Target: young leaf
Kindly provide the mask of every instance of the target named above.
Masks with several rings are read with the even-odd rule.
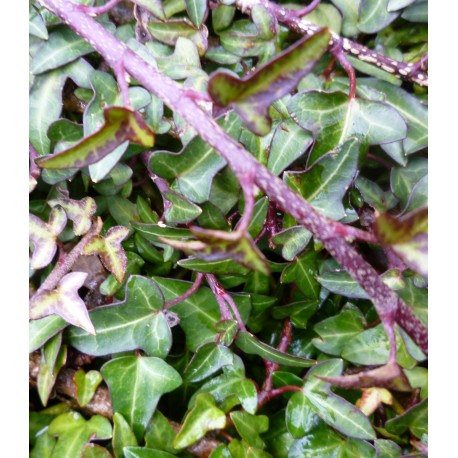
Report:
[[[184,380],[187,382],[197,382],[202,380],[215,373],[222,367],[233,363],[233,354],[226,346],[213,343],[209,343],[201,346],[193,356],[184,373]]]
[[[61,208],[56,208],[51,210],[48,224],[44,222],[39,218],[33,214],[29,214],[29,239],[34,248],[31,261],[31,268],[35,270],[45,267],[51,262],[57,250],[57,246],[56,242],[58,235],[62,232],[66,225],[67,219],[65,211]]]
[[[67,198],[58,198],[49,200],[48,203],[52,208],[59,206],[64,209],[68,217],[73,223],[73,230],[74,234],[79,236],[85,234],[91,228],[91,218],[96,210],[96,203],[92,197],[86,197],[80,200],[76,200]]]
[[[265,432],[269,429],[269,418],[265,415],[259,415],[257,416],[241,411],[230,412],[230,417],[233,422],[235,427],[242,438],[243,439],[252,446],[263,449],[266,445],[259,435]]]
[[[94,395],[97,388],[102,381],[102,377],[100,373],[95,370],[91,370],[86,373],[81,368],[74,374],[74,380],[77,387],[77,399],[80,406],[84,406],[90,402]]]
[[[239,332],[235,341],[236,345],[243,351],[248,354],[255,354],[269,361],[286,366],[299,367],[309,367],[315,365],[316,361],[292,355],[278,350],[260,341],[251,333],[243,331],[244,332]]]
[[[128,447],[124,448],[124,458],[172,458],[177,455],[162,451],[148,448],[140,447]]]
[[[68,338],[71,345],[82,352],[93,355],[98,356],[138,349],[144,350],[148,355],[164,357],[168,354],[172,343],[171,332],[166,319],[162,312],[164,301],[162,294],[155,283],[147,278],[132,274],[128,279],[125,290],[125,300],[113,304],[97,308],[89,313],[97,331],[93,337],[75,328],[68,329]]]
[[[57,442],[53,452],[52,457],[64,456],[70,458],[80,458],[85,446],[90,440],[97,439],[109,439],[112,435],[112,428],[108,419],[100,415],[94,415],[87,422],[82,415],[73,411],[69,411],[58,416],[52,421],[46,433],[51,437],[58,436]]]
[[[138,445],[137,440],[128,423],[120,413],[116,412],[113,416],[113,440],[112,440],[114,452],[116,458],[124,458],[124,447],[134,447]]]
[[[375,221],[374,230],[377,237],[383,244],[391,246],[394,252],[413,270],[427,277],[428,273],[428,208],[423,208],[399,218],[386,214],[378,215]]]
[[[268,113],[268,108],[271,103],[287,94],[296,87],[300,80],[311,71],[318,60],[328,48],[330,37],[329,31],[324,29],[309,37],[303,38],[270,61],[259,68],[252,74],[241,79],[229,71],[222,70],[211,75],[208,84],[208,92],[216,104],[223,107],[233,105],[236,111],[243,119],[251,131],[258,135],[266,135],[271,129],[271,119]]]
[[[30,319],[38,319],[53,314],[57,314],[69,323],[79,327],[83,329],[90,334],[95,335],[95,330],[90,318],[85,304],[78,294],[78,289],[82,286],[88,273],[74,272],[65,275],[60,281],[54,290],[45,290],[33,296],[30,302]]]
[[[216,407],[215,399],[208,393],[202,393],[197,396],[194,407],[189,411],[185,417],[180,430],[174,440],[173,445],[176,449],[182,449],[194,443],[205,435],[208,431],[225,428],[226,424],[226,416],[223,411]]]
[[[86,255],[98,254],[103,264],[115,277],[118,282],[122,283],[126,271],[127,259],[125,252],[121,245],[121,243],[127,236],[129,232],[128,228],[121,226],[114,226],[109,229],[104,237],[95,234],[84,247],[83,254]]]
[[[146,427],[152,416],[159,400],[163,394],[172,391],[182,384],[180,375],[174,369],[161,359],[153,357],[126,356],[110,360],[101,368],[101,372],[109,387],[113,405],[113,410],[123,415],[135,433],[137,440],[141,440]]]
[[[140,114],[135,111],[121,107],[111,107],[104,110],[105,123],[99,131],[85,138],[74,146],[62,152],[41,158],[36,161],[40,167],[54,169],[81,168],[99,161],[110,153],[117,147],[126,141],[131,141],[138,144],[149,147],[154,146],[154,134],[147,125]]]
[[[156,410],[145,432],[145,443],[146,447],[154,449],[161,450],[171,453],[176,453],[176,450],[171,446],[176,435],[176,432],[167,419],[159,410]]]

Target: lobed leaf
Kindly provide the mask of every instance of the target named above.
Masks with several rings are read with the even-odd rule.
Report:
[[[79,369],[74,376],[74,380],[77,387],[77,399],[80,406],[84,406],[90,402],[94,395],[97,388],[102,381],[102,377],[100,373],[95,370],[91,370],[86,373],[83,369]]]
[[[49,200],[48,203],[52,208],[59,206],[64,209],[68,217],[73,223],[73,231],[75,235],[79,236],[88,232],[91,226],[91,218],[94,214],[96,210],[96,203],[92,197],[86,197],[80,200],[76,200],[67,198],[58,198]]]

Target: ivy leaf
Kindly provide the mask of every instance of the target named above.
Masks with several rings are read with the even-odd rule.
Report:
[[[67,198],[58,198],[49,200],[48,203],[52,208],[59,206],[64,209],[68,217],[73,223],[73,233],[78,236],[85,234],[91,228],[91,218],[96,210],[96,203],[92,197],[86,197],[80,200],[76,200]]]
[[[189,39],[196,45],[200,56],[204,55],[208,47],[208,31],[204,24],[198,29],[187,19],[171,19],[166,22],[150,21],[148,23],[148,30],[155,39],[169,45],[175,45],[178,39],[182,37]]]
[[[208,12],[207,0],[185,0],[186,10],[190,19],[197,28],[201,26],[204,21],[206,16],[207,16]]]
[[[56,242],[58,235],[62,232],[65,227],[67,222],[67,218],[64,210],[60,208],[56,208],[51,210],[48,223],[43,222],[42,220],[33,214],[29,214],[29,239],[34,247],[31,262],[31,268],[35,270],[45,267],[51,262],[57,250],[57,246]]]
[[[109,229],[104,237],[98,235],[94,235],[85,246],[83,250],[83,254],[86,255],[98,254],[103,264],[115,277],[118,282],[122,283],[125,274],[127,263],[127,258],[124,250],[122,247],[121,242],[126,238],[129,233],[129,229],[122,226],[114,226]]]
[[[244,440],[233,439],[229,444],[227,448],[230,452],[233,458],[272,458],[272,455],[266,452],[261,449],[254,447]],[[227,455],[222,455],[223,458],[226,458]]]
[[[351,37],[356,35],[360,32],[357,27],[359,12],[359,7],[361,0],[331,0],[334,5],[339,9],[343,16],[342,31],[345,36],[349,36]]]
[[[271,346],[260,341],[252,334],[248,332],[242,331],[237,336],[235,343],[241,350],[248,354],[255,354],[267,360],[284,366],[301,367],[309,367],[315,365],[316,361],[292,355],[278,350]]]
[[[278,175],[292,163],[297,159],[303,155],[306,150],[310,147],[313,141],[312,134],[308,131],[297,125],[291,118],[280,123],[275,130],[270,146],[269,159],[268,157],[267,167],[273,174]]]
[[[33,320],[29,321],[29,354],[39,348],[44,344],[52,337],[67,326],[67,323],[60,317],[56,315],[50,315],[38,320]]]
[[[33,5],[29,4],[29,35],[33,35],[43,40],[48,40],[48,34],[45,22],[40,14]]]
[[[246,442],[252,446],[263,449],[266,445],[259,435],[265,432],[269,429],[269,418],[265,415],[252,415],[246,412],[240,411],[230,412],[230,417],[237,431]]]
[[[173,446],[177,449],[185,448],[194,443],[205,435],[209,431],[217,429],[224,429],[226,426],[226,414],[216,406],[215,399],[208,393],[201,393],[196,398],[195,405],[186,415],[183,421],[181,428],[173,442]]]
[[[406,215],[401,218],[397,218],[388,214],[381,214],[375,219],[374,230],[377,237],[383,244],[389,245],[398,256],[413,270],[426,277],[428,274],[428,214],[428,208],[422,208]]]
[[[154,134],[147,125],[140,114],[135,111],[121,107],[109,107],[104,110],[104,115],[105,123],[100,130],[85,138],[74,146],[64,151],[41,158],[36,161],[40,167],[54,169],[81,168],[99,161],[110,153],[117,147],[126,141],[131,141],[147,147],[154,146]]]
[[[328,29],[323,29],[311,36],[302,39],[259,68],[252,74],[241,79],[231,72],[224,70],[213,73],[210,77],[208,85],[208,91],[214,102],[220,106],[234,106],[235,111],[239,114],[251,131],[258,135],[266,135],[271,129],[271,119],[268,113],[268,108],[271,103],[287,94],[296,87],[300,80],[311,71],[313,67],[329,46],[330,35]]]
[[[319,299],[320,286],[316,279],[318,273],[318,269],[316,263],[317,253],[313,251],[310,251],[285,267],[280,278],[281,283],[290,283],[295,282],[300,290],[307,298],[317,300]]]
[[[45,42],[34,56],[32,60],[30,69],[32,73],[37,75],[46,71],[51,70],[71,62],[84,55],[94,51],[93,47],[83,38],[78,35],[66,26],[60,26],[50,34],[49,39]]]
[[[357,98],[350,100],[347,94],[340,92],[304,91],[292,97],[288,104],[288,111],[296,122],[305,129],[310,130],[315,136],[317,142],[309,159],[312,163],[325,154],[336,149],[351,137],[356,137],[360,139],[361,145],[372,145],[390,143],[404,139],[407,134],[407,126],[401,115],[392,107],[384,103]]]
[[[172,458],[177,455],[163,451],[142,447],[128,447],[124,448],[124,458]]]
[[[85,304],[78,294],[78,289],[82,286],[88,273],[74,272],[65,275],[54,290],[45,290],[33,296],[30,302],[30,319],[38,319],[53,314],[57,314],[69,323],[82,328],[90,334],[95,335],[95,330],[90,318]]]
[[[134,447],[138,445],[137,440],[133,432],[128,423],[125,419],[120,413],[116,412],[113,416],[113,439],[112,441],[114,453],[116,458],[124,458],[124,447]]]
[[[388,4],[390,0],[361,0],[359,11],[359,18],[358,27],[361,32],[368,33],[375,33],[385,28],[399,16],[400,12],[392,12],[388,11]]]
[[[321,363],[309,370],[303,388],[303,392],[316,414],[329,425],[346,435],[352,438],[373,440],[376,436],[369,419],[357,408],[349,402],[331,392],[329,385],[316,378],[315,375],[324,377],[328,376],[339,375],[343,368],[343,361],[338,359],[330,359]]]
[[[176,389],[182,382],[180,375],[162,359],[154,357],[125,356],[120,358],[112,359],[101,368],[101,372],[109,387],[113,403],[113,410],[123,415],[135,433],[137,440],[141,440],[146,427],[152,416],[159,400],[162,395]]]
[[[85,447],[82,455],[81,458],[112,458],[112,456],[108,450],[104,447],[92,443],[88,443]]]
[[[176,223],[181,224],[188,223],[197,218],[202,213],[202,209],[193,203],[184,196],[173,191],[168,191],[163,194],[164,199],[170,202],[170,206],[165,209],[164,216],[167,223]]]
[[[380,458],[400,458],[402,455],[402,450],[400,446],[391,440],[377,439],[374,442],[375,447],[378,454],[377,457]]]
[[[346,216],[345,210],[342,203],[342,198],[352,182],[356,173],[359,154],[360,143],[356,138],[352,138],[336,149],[330,154],[325,156],[320,160],[308,171],[299,173],[295,172],[284,172],[284,181],[294,190],[304,197],[315,208],[328,217],[338,220]]]
[[[62,334],[60,333],[48,341],[41,350],[41,358],[39,372],[37,378],[37,386],[40,399],[43,405],[46,406],[53,387],[57,378],[58,373],[65,363],[67,355],[67,349],[65,345],[61,347],[62,339]]]
[[[203,203],[209,199],[212,181],[217,172],[221,170],[226,164],[225,160],[220,157],[210,146],[199,137],[196,137],[187,144],[181,152],[177,154],[165,151],[158,151],[151,155],[150,162],[151,169],[158,175],[169,180],[175,180],[174,184],[182,194],[195,203]],[[240,134],[241,124],[240,118],[234,113],[230,113],[227,117],[225,116],[218,119],[217,123],[233,138],[237,140]]]
[[[213,343],[209,343],[201,346],[193,356],[184,373],[184,380],[187,382],[197,382],[202,380],[215,373],[222,367],[233,363],[233,354],[226,346]]]
[[[404,433],[408,428],[413,435],[420,439],[423,434],[427,434],[428,430],[428,400],[427,398],[407,410],[402,414],[386,422],[385,427],[389,433],[398,435]]]
[[[100,373],[95,370],[91,370],[86,373],[81,368],[74,374],[74,380],[77,387],[77,399],[80,406],[84,406],[90,402],[94,395],[97,388],[102,381],[102,377]]]
[[[157,18],[162,20],[166,20],[166,18],[161,0],[134,0],[134,3],[145,8],[153,14]]]
[[[70,411],[57,416],[50,424],[47,433],[50,437],[59,436],[53,452],[52,457],[64,456],[70,458],[80,458],[85,446],[90,440],[99,439],[105,440],[111,438],[112,434],[112,428],[108,419],[100,415],[95,415],[86,421],[82,415],[74,411]]]
[[[93,337],[75,328],[70,328],[68,332],[68,339],[70,344],[82,352],[88,354],[98,356],[138,349],[142,349],[149,355],[164,357],[168,354],[172,343],[171,332],[166,319],[162,311],[164,303],[163,297],[156,283],[143,276],[131,275],[127,281],[125,291],[126,300],[94,309],[90,314],[97,332]]]

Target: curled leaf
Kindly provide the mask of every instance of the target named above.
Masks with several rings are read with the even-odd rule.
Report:
[[[80,200],[76,200],[67,198],[58,198],[48,201],[48,203],[52,208],[59,206],[64,209],[68,217],[73,223],[73,231],[75,235],[82,235],[89,231],[91,224],[91,216],[96,212],[96,203],[92,197],[86,197]]]
[[[82,328],[92,335],[95,335],[95,330],[90,318],[85,304],[78,294],[78,290],[83,284],[87,274],[79,272],[73,272],[64,276],[59,283],[56,289],[52,290],[46,290],[35,295],[30,302],[30,319],[35,320],[53,314],[58,315],[69,323]]]
[[[36,216],[32,214],[29,214],[29,239],[34,248],[31,261],[31,269],[40,269],[48,265],[52,260],[56,252],[57,248],[56,240],[58,235],[62,232],[67,222],[67,218],[65,212],[62,208],[55,208],[51,210],[49,221],[50,222],[46,223]]]
[[[85,255],[98,254],[103,264],[115,277],[118,282],[122,283],[126,271],[127,263],[127,258],[124,250],[121,245],[122,240],[124,240],[129,233],[129,229],[122,226],[114,226],[109,229],[104,237],[98,235],[94,235],[84,248],[83,253]]]
[[[88,165],[96,163],[113,151],[113,150],[126,141],[130,141],[145,146],[150,147],[154,145],[154,134],[145,122],[140,114],[135,111],[121,107],[111,107],[104,110],[104,114],[105,124],[97,131],[70,148],[59,153],[40,158],[36,162],[40,167],[52,169],[82,168]]]
[[[208,84],[208,91],[214,102],[223,107],[233,105],[236,111],[242,118],[253,133],[260,135],[266,135],[271,129],[271,119],[268,114],[268,108],[271,103],[287,94],[296,87],[300,80],[310,72],[318,60],[324,53],[328,47],[331,33],[326,29],[322,29],[312,36],[302,39],[259,68],[253,73],[241,79],[236,75],[226,70],[219,71],[211,75]]]

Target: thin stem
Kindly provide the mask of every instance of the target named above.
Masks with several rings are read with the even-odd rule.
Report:
[[[205,274],[198,272],[195,280],[193,284],[190,288],[190,289],[181,295],[170,301],[166,302],[164,308],[168,309],[181,302],[187,299],[188,298],[198,290],[202,283]]]
[[[93,7],[84,5],[78,5],[78,8],[82,11],[94,17],[108,12],[109,11],[119,3],[123,0],[109,0],[105,5],[97,7]]]
[[[346,72],[348,76],[350,81],[349,88],[349,96],[350,100],[355,99],[356,89],[356,77],[355,70],[346,57],[345,53],[343,51],[343,47],[342,40],[338,40],[331,48],[331,51]]]
[[[46,290],[52,290],[56,288],[59,282],[70,270],[78,258],[81,256],[85,246],[91,240],[93,236],[99,234],[102,228],[102,220],[98,217],[93,223],[90,230],[89,230],[75,247],[64,257],[60,257],[59,260],[52,271],[36,292],[33,297]]]
[[[307,6],[299,9],[291,10],[293,13],[300,17],[306,16],[310,13],[320,4],[321,0],[314,0]]]

